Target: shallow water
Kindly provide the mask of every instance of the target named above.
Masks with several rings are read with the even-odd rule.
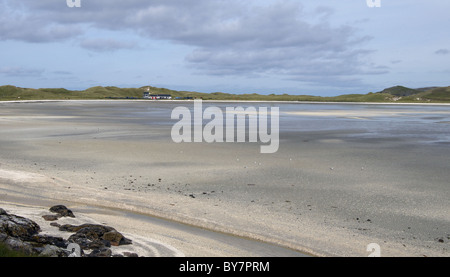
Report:
[[[280,113],[280,139],[292,139],[291,132],[317,132],[332,131],[336,134],[340,133],[339,138],[362,138],[375,139],[392,138],[405,139],[419,143],[450,143],[450,106],[444,105],[424,105],[358,104],[315,103],[307,104],[303,103],[225,102],[209,102],[203,101],[203,109],[213,106],[218,107],[224,111],[228,107],[253,107],[257,109],[261,107],[279,107]],[[172,102],[140,101],[131,102],[123,101],[79,101],[75,102],[8,103],[0,104],[6,108],[0,110],[0,116],[7,118],[15,112],[23,116],[37,117],[44,114],[51,120],[50,116],[54,116],[56,120],[60,120],[81,122],[94,120],[99,123],[136,124],[146,126],[160,127],[160,131],[169,135],[171,128],[178,120],[171,119],[171,113],[174,108],[182,106],[193,111],[193,102]],[[204,125],[210,120],[203,120]]]

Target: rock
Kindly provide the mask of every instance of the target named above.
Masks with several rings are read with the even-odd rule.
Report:
[[[70,236],[68,240],[69,242],[74,243],[79,245],[81,249],[85,250],[89,250],[91,246],[92,245],[90,245],[92,241],[88,239],[84,238]]]
[[[111,247],[111,243],[109,241],[105,240],[94,240],[89,244],[89,248],[92,249],[97,249],[105,247]]]
[[[111,245],[117,246],[120,245],[130,244],[133,242],[126,238],[121,234],[111,227],[103,225],[91,224],[85,224],[77,226],[68,224],[59,226],[59,230],[64,231],[74,232],[76,233],[68,238],[70,242],[78,243],[83,249],[92,249],[97,248],[102,245],[108,247]]]
[[[85,250],[90,249],[96,249],[107,248],[112,245],[117,246],[125,244],[131,244],[131,240],[128,239],[111,227],[103,225],[91,224],[85,224],[77,226],[67,224],[60,226],[60,230],[64,231],[75,232],[75,234],[71,235],[68,239],[69,242],[77,243],[81,248]]]
[[[132,240],[127,238],[123,237],[119,244],[120,245],[127,245],[132,244]]]
[[[88,257],[111,257],[113,252],[109,249],[111,245],[116,246],[127,244],[132,244],[131,240],[126,238],[112,227],[96,224],[91,224],[73,225],[67,224],[61,225],[53,221],[49,225],[58,227],[60,231],[65,231],[75,233],[66,240],[62,238],[48,235],[38,234],[41,230],[38,224],[31,220],[19,216],[8,214],[5,210],[0,208],[0,241],[12,250],[20,251],[27,254],[37,254],[41,256],[52,257],[67,257],[71,255],[68,249],[71,243],[79,244],[80,256],[85,256],[83,250],[92,250]],[[55,220],[62,216],[73,216],[73,212],[61,205],[50,207],[51,211],[57,213],[57,215],[43,215],[44,220]],[[132,252],[130,255],[135,256]]]
[[[112,251],[108,248],[103,248],[99,249],[95,249],[87,256],[90,257],[111,257],[112,253]]]
[[[19,251],[23,253],[30,254],[34,253],[33,248],[30,243],[25,242],[18,238],[13,237],[9,236],[11,237],[7,237],[5,241],[3,242],[10,250]]]
[[[38,244],[41,245],[52,245],[63,248],[66,248],[69,243],[67,241],[60,237],[56,237],[47,235],[42,235],[38,234],[40,235],[35,235],[31,237],[28,241],[36,245]]]
[[[138,254],[130,252],[123,252],[123,255],[126,257],[138,257]]]
[[[51,224],[50,222],[50,226],[51,226],[55,227],[60,228],[61,225],[56,222],[52,222]]]
[[[59,231],[73,232],[77,232],[75,231],[79,230],[78,226],[69,224],[65,224],[61,225],[58,224]]]
[[[108,226],[95,224],[86,224],[78,225],[64,224],[59,227],[60,231],[77,232],[83,229],[88,228],[82,232],[86,232],[89,230],[102,235],[107,232],[114,230],[116,230],[113,228]]]
[[[58,214],[64,217],[75,217],[72,211],[65,206],[63,205],[57,205],[53,206],[49,209],[50,211]]]
[[[444,243],[444,238],[442,237],[438,238],[437,238],[434,240],[440,243]]]
[[[2,212],[0,216],[0,232],[12,237],[21,238],[26,238],[38,233],[40,230],[40,226],[33,221],[23,217],[14,215],[7,214],[6,212]]]
[[[54,221],[59,219],[61,217],[58,215],[43,215],[42,217],[47,221]]]
[[[56,246],[52,245],[45,245],[42,251],[41,251],[39,255],[41,256],[50,257],[66,257],[68,256],[68,252]]]
[[[122,234],[114,230],[109,232],[108,232],[103,235],[103,239],[110,242],[112,246],[119,246],[120,243],[123,238],[124,238]]]

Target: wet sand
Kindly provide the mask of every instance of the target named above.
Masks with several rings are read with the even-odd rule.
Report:
[[[450,223],[449,148],[445,141],[421,142],[405,128],[404,132],[385,119],[370,120],[377,116],[387,116],[390,112],[373,113],[373,104],[369,110],[333,112],[326,117],[346,117],[343,128],[330,128],[335,122],[325,122],[322,117],[290,110],[282,115],[280,126],[286,119],[286,129],[281,130],[279,152],[272,154],[260,154],[258,143],[173,143],[170,137],[170,110],[180,103],[164,102],[154,104],[132,103],[121,101],[56,101],[58,102],[0,103],[0,203],[44,206],[32,201],[60,204],[65,201],[93,220],[108,223],[120,231],[156,241],[168,249],[157,253],[170,256],[248,256],[269,255],[263,251],[238,248],[218,239],[184,234],[171,227],[147,222],[142,218],[130,216],[130,212],[154,216],[214,231],[267,242],[316,256],[367,256],[368,243],[379,243],[382,256],[449,256]],[[437,110],[419,110],[419,120],[401,110],[395,113],[405,119],[403,125],[415,124],[424,118],[431,119],[444,139],[449,130],[447,106]],[[299,117],[313,125],[322,124],[327,127],[308,129],[308,125],[299,125],[289,117]],[[368,131],[376,123],[393,132],[375,134]],[[369,121],[367,130],[360,126],[360,118]],[[112,212],[99,212],[87,207],[98,207]],[[290,256],[293,252],[273,254]]]

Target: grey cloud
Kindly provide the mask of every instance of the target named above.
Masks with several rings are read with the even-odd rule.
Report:
[[[326,7],[321,7],[314,12],[322,19],[317,23],[311,23],[307,21],[301,4],[297,1],[284,0],[262,5],[260,1],[208,0],[160,0],[148,1],[144,0],[116,1],[104,0],[82,1],[82,8],[68,8],[63,1],[57,3],[51,0],[32,0],[10,1],[2,0],[2,5],[8,4],[10,10],[20,11],[21,19],[13,18],[4,13],[5,18],[1,20],[0,38],[33,41],[48,41],[78,37],[86,32],[84,26],[101,29],[133,32],[143,37],[168,41],[178,44],[191,46],[195,49],[184,59],[187,64],[201,74],[222,75],[234,75],[254,77],[268,74],[298,80],[318,80],[320,76],[325,75],[332,79],[347,78],[354,75],[387,73],[387,69],[381,70],[369,62],[370,52],[362,48],[363,43],[370,38],[358,35],[356,30],[350,26],[332,26],[325,20],[332,15],[332,10]],[[133,48],[133,45],[112,41],[86,38],[79,45],[92,51],[112,51],[116,49]],[[19,29],[19,24],[26,24]],[[9,28],[16,31],[8,32]]]
[[[438,49],[440,50],[436,50],[435,53],[435,54],[440,55],[445,55],[450,54],[450,50],[446,49]]]
[[[36,42],[36,43],[53,41],[60,41],[80,35],[81,31],[77,28],[73,26],[58,26],[46,25],[37,20],[31,20],[25,19],[11,23],[10,22],[6,23],[9,20],[7,18],[1,17],[0,22],[0,39],[5,40],[18,40],[28,42]]]
[[[44,71],[45,70],[40,69],[24,68],[25,67],[15,66],[6,66],[0,68],[0,74],[10,77],[27,77],[32,76],[37,77],[41,76]]]
[[[122,49],[129,49],[136,48],[136,43],[130,42],[125,42],[112,39],[107,39],[97,38],[95,39],[86,39],[80,42],[80,46],[86,49],[96,52],[111,52]]]
[[[59,75],[72,75],[72,72],[64,70],[57,70],[52,72],[52,73]]]
[[[4,0],[0,2],[0,40],[15,40],[40,43],[41,42],[49,42],[60,41],[80,35],[82,31],[77,23],[67,24],[62,24],[59,22],[53,21],[48,12],[43,13],[37,12],[29,7],[28,6],[29,4],[40,1],[10,1]]]

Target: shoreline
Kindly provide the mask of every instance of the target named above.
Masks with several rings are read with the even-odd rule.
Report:
[[[117,229],[126,236],[138,243],[120,250],[135,252],[140,256],[147,257],[150,252],[150,248],[155,249],[150,245],[156,245],[160,248],[164,248],[170,254],[166,257],[182,257],[186,254],[177,248],[187,248],[177,244],[177,240],[183,240],[190,235],[196,237],[196,241],[207,240],[216,256],[229,256],[222,253],[237,251],[231,256],[250,255],[256,255],[256,257],[272,256],[289,257],[311,257],[315,254],[303,252],[297,247],[293,247],[287,243],[281,243],[267,238],[241,233],[236,230],[211,226],[194,219],[183,219],[179,217],[165,215],[161,213],[148,211],[147,212],[136,210],[131,207],[122,207],[109,204],[103,201],[96,202],[87,200],[81,201],[65,199],[61,196],[53,198],[49,196],[42,195],[33,197],[20,196],[20,191],[14,191],[13,186],[4,185],[8,183],[32,186],[34,174],[24,180],[5,179],[5,171],[14,175],[25,175],[30,173],[5,170],[0,170],[0,189],[6,193],[0,193],[0,207],[10,212],[33,220],[41,226],[43,234],[56,235],[60,234],[44,220],[40,216],[49,213],[47,208],[58,203],[68,206],[74,213],[77,219],[65,219],[64,223],[77,224],[84,222],[96,224],[106,224]],[[160,239],[167,232],[175,236],[174,242],[165,242]],[[205,254],[198,251],[192,243],[186,243],[195,250],[191,250],[195,253],[188,256],[202,256]],[[142,228],[139,233],[126,227],[131,223]],[[222,242],[226,242],[226,247],[220,243],[215,244],[210,240]],[[42,179],[35,181],[37,185],[42,186]],[[51,179],[58,184],[54,178],[50,178],[46,180],[47,183]],[[152,233],[156,229],[164,230]],[[144,232],[151,232],[145,236]],[[72,197],[78,197],[75,193]],[[219,249],[224,246],[224,250]],[[252,254],[254,249],[258,249]]]
[[[291,101],[263,100],[202,100],[202,102],[209,103],[228,103],[265,103],[296,104],[314,104],[355,105],[399,105],[403,106],[407,105],[420,106],[450,106],[450,103],[424,103],[404,102],[400,103],[392,102],[346,102],[302,101]],[[18,103],[61,102],[124,102],[128,103],[137,102],[150,102],[154,103],[158,102],[171,103],[191,103],[195,100],[167,100],[163,99],[159,100],[139,99],[71,99],[43,99],[41,100],[0,100],[0,103]]]

